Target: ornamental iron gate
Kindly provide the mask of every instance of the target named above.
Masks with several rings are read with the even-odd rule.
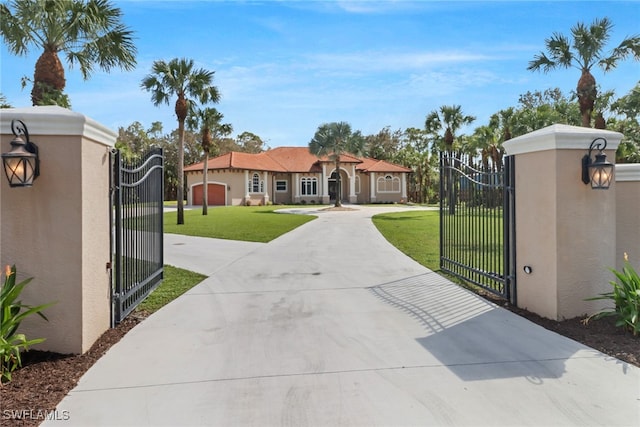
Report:
[[[514,160],[513,156],[505,156],[503,160],[495,165],[476,165],[472,157],[456,157],[449,153],[441,152],[440,157],[440,268],[444,271],[483,288],[508,300],[515,305],[516,301],[515,282],[515,187]]]
[[[111,211],[112,237],[111,241],[113,274],[112,287],[112,326],[120,322],[162,282],[163,275],[163,153],[160,148],[152,150],[137,160],[128,162],[122,158],[119,150],[113,150],[111,154],[112,169],[111,184],[112,207]]]

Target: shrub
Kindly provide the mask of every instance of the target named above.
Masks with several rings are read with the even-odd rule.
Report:
[[[22,350],[28,350],[29,346],[42,342],[42,338],[27,340],[26,335],[16,332],[23,319],[33,314],[37,314],[45,320],[48,320],[41,311],[52,304],[47,304],[36,306],[31,306],[23,304],[18,299],[23,289],[33,279],[30,278],[16,284],[16,268],[7,266],[5,272],[5,280],[0,293],[0,382],[11,381],[11,373],[22,365],[20,354]]]
[[[592,318],[597,319],[609,316],[616,316],[616,327],[624,327],[637,336],[640,331],[640,276],[629,263],[627,254],[625,252],[625,264],[622,271],[618,271],[614,269],[610,269],[615,276],[617,280],[609,281],[613,288],[611,292],[604,293],[586,300],[610,300],[614,302],[615,308],[602,310],[586,319],[586,323]]]

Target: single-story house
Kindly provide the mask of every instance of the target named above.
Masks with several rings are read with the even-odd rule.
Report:
[[[407,175],[413,170],[381,160],[344,154],[340,156],[340,188],[337,188],[335,162],[326,157],[322,158],[311,154],[307,147],[279,147],[257,154],[231,152],[208,160],[208,205],[236,205],[277,203],[288,204],[294,203],[319,204],[329,204],[339,195],[342,201],[350,203],[407,202]],[[203,162],[185,167],[187,187],[187,203],[193,205],[201,205],[203,197]]]

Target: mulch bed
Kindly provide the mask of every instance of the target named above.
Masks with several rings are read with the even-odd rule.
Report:
[[[0,387],[0,400],[2,404],[0,415],[0,426],[38,426],[43,419],[38,416],[45,411],[53,411],[65,395],[74,388],[82,375],[114,344],[146,317],[146,313],[138,313],[130,316],[116,327],[105,332],[87,353],[80,355],[62,355],[50,352],[32,351],[25,354],[23,358],[24,367],[13,374],[13,381]],[[580,318],[558,321],[549,320],[527,311],[511,306],[503,301],[497,300],[490,295],[482,295],[494,302],[546,328],[636,366],[640,368],[640,337],[636,337],[620,328],[616,328],[612,317],[589,322],[586,326]],[[15,414],[26,414],[25,419],[16,419]]]

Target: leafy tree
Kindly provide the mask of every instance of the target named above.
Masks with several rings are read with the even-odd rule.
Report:
[[[594,65],[598,65],[604,72],[608,72],[617,66],[618,61],[625,59],[629,55],[633,56],[635,60],[640,60],[640,36],[626,37],[618,46],[608,53],[603,52],[610,38],[610,34],[613,26],[612,22],[606,17],[601,19],[595,19],[591,25],[587,26],[580,22],[571,28],[572,42],[563,34],[555,33],[549,38],[545,42],[547,52],[541,52],[530,61],[527,69],[533,71],[541,70],[546,73],[557,68],[566,68],[575,67],[581,71],[581,76],[578,82],[576,91],[582,118],[582,126],[591,127],[591,116],[598,93],[595,78],[590,72]]]
[[[408,128],[402,133],[400,147],[394,156],[391,160],[406,167],[412,168],[413,172],[409,177],[408,183],[413,200],[419,203],[427,202],[435,198],[437,178],[436,174],[437,166],[437,156],[430,155],[429,145],[430,143],[430,138],[425,130],[416,128]]]
[[[168,105],[171,97],[176,96],[175,111],[178,122],[179,146],[178,156],[177,219],[177,225],[184,224],[184,143],[185,123],[190,106],[193,102],[190,97],[203,104],[210,102],[218,103],[220,96],[217,88],[212,84],[214,72],[203,69],[195,69],[193,60],[175,58],[169,61],[160,60],[153,62],[152,73],[144,78],[141,85],[143,89],[151,92],[152,101],[155,106],[165,103]]]
[[[2,94],[0,94],[0,108],[12,108],[12,107],[8,102],[7,98]]]
[[[26,55],[33,47],[44,51],[36,62],[31,95],[33,105],[44,105],[55,103],[68,107],[70,102],[63,92],[66,84],[64,68],[57,53],[63,52],[70,67],[78,66],[83,78],[87,81],[96,66],[107,72],[116,67],[126,70],[134,70],[136,63],[136,49],[132,41],[132,32],[122,22],[122,11],[107,0],[13,0],[0,5],[0,33],[11,53],[21,56]],[[29,79],[23,79],[24,86]]]
[[[238,144],[239,151],[249,153],[257,154],[265,151],[265,144],[263,140],[257,135],[247,131],[246,131],[237,136],[236,141],[237,146]]]
[[[233,130],[232,125],[227,123],[221,123],[224,116],[214,108],[194,108],[188,119],[188,125],[191,130],[195,130],[200,129],[202,137],[201,146],[204,153],[203,170],[203,196],[202,215],[208,215],[208,165],[209,155],[212,151],[217,154],[218,149],[217,142],[222,136],[229,135]]]
[[[115,147],[121,151],[123,156],[128,159],[139,158],[155,146],[162,147],[162,122],[156,122],[152,123],[151,128],[146,130],[140,122],[136,121],[129,125],[126,129],[121,126],[118,130],[118,138]]]
[[[335,163],[336,175],[336,183],[338,191],[335,201],[335,207],[341,207],[341,201],[340,156],[347,153],[358,155],[363,151],[364,140],[359,131],[353,133],[349,123],[345,122],[333,122],[320,125],[309,143],[309,152],[320,157],[328,156],[330,160]]]
[[[640,163],[640,82],[638,82],[634,88],[626,95],[613,102],[610,107],[611,111],[617,115],[607,127],[622,133],[624,137],[619,146],[616,155],[616,161],[622,163]]]
[[[402,135],[402,131],[398,130],[392,133],[388,125],[375,135],[369,135],[365,137],[365,152],[368,157],[370,157],[381,160],[391,160],[397,153],[400,148]]]
[[[578,105],[562,93],[560,89],[556,88],[554,89],[548,89],[543,92],[538,91],[525,93],[519,97],[519,106],[515,108],[512,114],[509,118],[509,133],[513,137],[520,136],[556,123],[560,123],[579,126],[581,122],[581,117]]]

